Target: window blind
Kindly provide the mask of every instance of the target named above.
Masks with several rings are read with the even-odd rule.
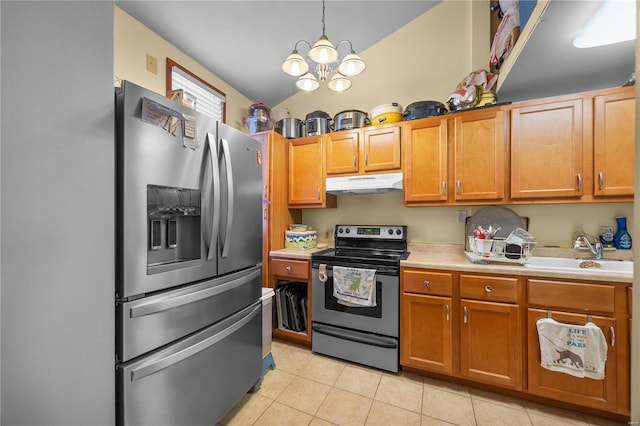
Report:
[[[171,90],[183,89],[196,97],[195,109],[200,112],[217,120],[223,122],[224,105],[226,101],[226,97],[203,84],[186,73],[176,66],[171,66],[171,80],[172,86]]]

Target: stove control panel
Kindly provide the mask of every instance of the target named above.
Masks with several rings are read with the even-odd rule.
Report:
[[[406,226],[368,226],[346,225],[337,225],[335,234],[337,238],[360,238],[364,239],[369,238],[395,240],[406,240]]]

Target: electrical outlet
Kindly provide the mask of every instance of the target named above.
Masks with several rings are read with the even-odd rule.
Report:
[[[151,72],[157,75],[157,59],[151,55],[147,54],[146,57],[146,69]]]
[[[458,210],[457,213],[457,223],[460,224],[465,224],[466,219],[468,215],[468,212],[465,210]]]

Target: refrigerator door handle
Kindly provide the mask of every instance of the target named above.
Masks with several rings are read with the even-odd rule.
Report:
[[[237,322],[216,334],[205,339],[186,349],[178,351],[158,360],[131,371],[131,382],[135,381],[158,372],[197,354],[198,353],[212,346],[237,331],[248,323],[261,312],[262,304],[258,304],[245,316]]]
[[[212,215],[206,215],[204,220],[211,220],[208,224],[210,227],[209,233],[205,233],[204,237],[207,248],[207,260],[212,260],[217,256],[216,244],[218,236],[217,234],[220,215],[220,175],[217,150],[216,139],[211,133],[207,133],[206,144],[208,148],[210,160],[212,165],[212,174],[211,178],[212,188],[212,194],[207,191],[203,191],[203,206],[211,206],[210,196],[213,196],[213,210]],[[202,177],[206,180],[206,175]],[[202,187],[205,188],[204,181]]]
[[[174,296],[168,295],[161,299],[146,303],[130,308],[129,313],[130,318],[140,317],[154,314],[171,309],[192,303],[214,296],[244,285],[261,276],[262,272],[260,268],[247,275],[222,284],[207,288],[191,293]]]
[[[224,258],[228,257],[231,243],[231,234],[233,225],[234,209],[233,172],[228,142],[225,138],[221,138],[222,154],[225,161],[227,173],[227,194],[228,200],[227,207],[226,228],[224,240],[222,247],[221,257]]]

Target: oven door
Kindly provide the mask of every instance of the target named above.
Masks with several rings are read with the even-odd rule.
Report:
[[[395,275],[388,275],[381,273],[376,273],[376,307],[350,307],[339,304],[333,293],[333,272],[330,266],[327,266],[327,282],[322,282],[319,277],[319,269],[314,267],[312,281],[312,308],[313,322],[347,328],[359,331],[394,337],[399,337],[399,277]]]

